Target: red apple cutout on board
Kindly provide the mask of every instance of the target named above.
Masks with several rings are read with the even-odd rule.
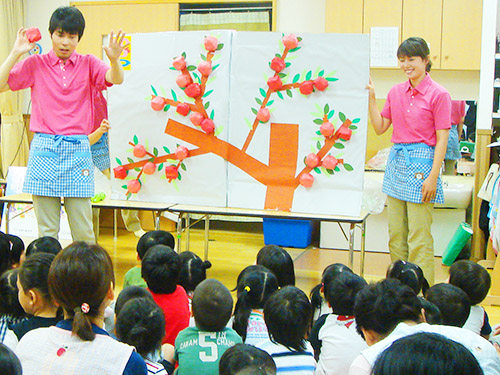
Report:
[[[268,79],[267,83],[270,89],[274,90],[275,91],[280,89],[283,85],[283,84],[279,76],[273,76]]]
[[[317,77],[313,82],[315,87],[320,91],[324,91],[328,86],[329,85],[327,80],[323,77]]]
[[[198,71],[204,76],[209,76],[212,71],[212,63],[209,61],[201,61],[199,65],[198,66]]]
[[[285,61],[281,58],[278,57],[274,57],[272,60],[270,65],[271,69],[278,73],[280,73],[284,68],[285,70],[286,65]]]
[[[308,167],[313,168],[317,167],[319,165],[320,161],[319,157],[314,153],[310,153],[307,157],[306,156],[305,163]]]
[[[128,182],[127,187],[127,191],[130,193],[135,194],[139,192],[141,188],[141,184],[140,183],[138,180],[132,180]]]
[[[176,83],[180,88],[184,88],[188,86],[192,81],[191,77],[187,74],[180,74],[176,79]]]
[[[113,169],[114,175],[115,178],[120,179],[125,179],[125,176],[126,178],[128,172],[127,171],[123,166],[118,166]]]
[[[301,175],[299,181],[300,185],[305,186],[303,187],[309,188],[313,185],[314,181],[314,177],[309,173],[305,173]]]
[[[173,166],[167,166],[165,169],[165,175],[168,180],[173,180],[178,178],[178,171],[177,167]]]
[[[206,36],[204,39],[204,46],[207,51],[212,52],[216,51],[218,47],[218,39],[212,36]]]
[[[303,81],[299,86],[299,91],[304,95],[310,95],[313,91],[314,88],[313,81]]]
[[[327,138],[332,136],[333,135],[335,130],[333,125],[331,122],[327,121],[322,124],[320,128],[320,131],[323,136]]]
[[[181,161],[188,157],[189,152],[187,148],[184,146],[178,146],[175,152],[175,156],[177,160]]]
[[[183,116],[187,116],[189,113],[190,112],[190,108],[188,104],[186,103],[181,103],[177,105],[176,112]]]
[[[333,170],[337,165],[338,164],[338,160],[334,157],[331,155],[329,155],[325,157],[322,162],[322,166],[327,169]]]
[[[139,144],[138,143],[135,147],[134,145],[133,153],[135,157],[140,158],[144,157],[146,154],[147,153],[145,148],[143,145]]]
[[[144,165],[143,170],[143,172],[148,175],[152,175],[156,170],[156,164],[155,164],[152,162],[148,162]]]
[[[204,115],[198,112],[192,112],[192,113],[190,116],[190,121],[196,126],[200,126],[205,117],[204,116]]]
[[[257,114],[257,119],[261,122],[265,123],[269,121],[270,117],[270,113],[269,109],[265,108],[260,108]]]
[[[157,96],[151,100],[151,108],[156,111],[162,111],[165,106],[164,98]]]
[[[201,93],[201,86],[197,83],[191,83],[186,87],[184,91],[187,96],[193,98],[194,98],[198,97]]]
[[[202,121],[201,126],[202,130],[206,133],[208,134],[212,133],[215,129],[215,127],[214,122],[210,119],[206,119]]]
[[[186,68],[186,62],[183,56],[177,56],[173,61],[173,67],[177,70],[182,70]]]
[[[352,130],[344,126],[343,126],[338,130],[339,136],[339,138],[345,141],[351,140],[350,139],[352,134]]]
[[[285,36],[282,39],[284,46],[290,50],[291,49],[293,49],[297,47],[299,42],[297,37],[293,34],[289,34]]]

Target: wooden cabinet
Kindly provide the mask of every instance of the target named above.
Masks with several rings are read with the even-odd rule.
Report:
[[[325,0],[325,17],[326,21],[325,28],[325,32],[336,33],[363,33],[363,0],[350,0],[346,1],[330,0]]]
[[[370,33],[372,27],[398,27],[401,31],[402,21],[402,0],[386,0],[382,1],[378,0],[364,0],[363,19],[363,33]],[[399,41],[401,41],[401,33],[399,36]]]

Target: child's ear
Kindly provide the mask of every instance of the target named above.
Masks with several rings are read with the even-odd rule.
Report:
[[[38,294],[36,293],[34,289],[30,289],[28,292],[29,302],[31,306],[33,306],[38,302],[39,298]]]
[[[137,261],[141,262],[141,257],[140,259],[139,254],[137,254],[136,257],[137,257]]]
[[[115,284],[111,283],[107,293],[106,296],[107,299],[111,301],[115,300],[114,299],[114,285]]]

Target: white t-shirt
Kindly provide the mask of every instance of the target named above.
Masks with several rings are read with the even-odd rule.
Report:
[[[248,321],[245,343],[251,345],[255,345],[263,341],[269,341],[269,336],[267,327],[265,323],[262,309],[257,309],[251,311]]]

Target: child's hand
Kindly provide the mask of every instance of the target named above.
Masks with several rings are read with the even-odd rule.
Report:
[[[103,119],[98,129],[98,131],[102,134],[107,133],[111,127],[109,125],[109,121],[105,119]]]
[[[129,44],[128,40],[124,39],[125,33],[119,30],[115,37],[113,30],[109,36],[109,41],[108,46],[104,47],[105,52],[110,61],[117,61],[120,56],[122,52]]]

